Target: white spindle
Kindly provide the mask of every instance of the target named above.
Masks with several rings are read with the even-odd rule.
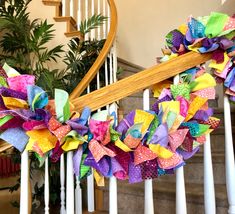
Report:
[[[97,9],[97,14],[100,14],[101,12],[101,2],[102,1],[98,0]],[[97,32],[97,39],[100,40],[101,38],[101,29],[102,28],[98,27]]]
[[[154,214],[154,210],[153,195],[152,179],[148,179],[150,180],[145,180],[145,196],[144,209],[144,213],[147,214]],[[150,89],[145,89],[143,93],[143,109],[145,110],[149,110],[150,103],[149,90]]]
[[[45,175],[44,190],[44,194],[45,210],[45,214],[49,214],[49,172],[48,161],[48,157],[46,157],[45,162]]]
[[[73,164],[73,152],[71,151],[67,153],[67,171],[66,188],[66,210],[67,214],[74,214],[74,181]]]
[[[210,134],[207,134],[206,137],[206,141],[204,145],[204,192],[205,214],[215,214],[216,212],[215,192],[214,185],[214,180],[212,162],[211,149]]]
[[[184,175],[184,168],[183,166],[177,169],[176,170],[176,214],[185,214],[187,213],[186,200],[185,186]],[[178,84],[179,82],[179,75],[178,75],[174,77],[174,84]]]
[[[87,189],[88,205],[88,212],[94,212],[95,210],[94,195],[94,178],[93,169],[91,175],[90,174],[87,178]]]
[[[109,180],[109,214],[116,214],[118,213],[117,198],[117,180],[113,175]],[[117,107],[116,103],[114,103],[109,106],[109,111],[110,113],[115,112],[117,113]]]
[[[60,192],[61,190],[60,194],[61,204],[60,214],[66,214],[65,205],[65,171],[64,158],[64,154],[62,154],[60,158],[60,183],[61,187]]]
[[[76,214],[82,214],[82,191],[80,185],[79,177],[76,177],[76,187],[75,194],[76,198],[75,196],[76,202],[75,204],[76,208],[75,206],[76,210]]]
[[[107,24],[108,23],[104,22],[103,27],[103,38],[106,38],[107,32]],[[106,16],[106,0],[103,0],[103,16]]]
[[[75,17],[74,14],[74,0],[70,0],[70,16],[74,18]]]
[[[88,20],[89,14],[89,4],[88,0],[85,0],[85,19]],[[85,36],[85,40],[88,40],[89,36],[89,34],[88,32]]]
[[[78,0],[77,16],[77,21],[78,31],[80,29],[80,25],[82,20],[82,15],[81,4],[81,0]]]
[[[95,13],[95,5],[94,0],[91,0],[91,15],[92,17]],[[94,40],[95,38],[95,29],[92,29],[91,32],[91,40]]]
[[[29,195],[29,188],[28,190],[29,184],[28,186],[29,178],[29,163],[28,152],[25,150],[21,155],[21,181],[20,198],[20,214],[28,214],[29,212],[29,203],[28,199]]]
[[[229,207],[228,213],[231,214],[235,214],[235,173],[234,154],[233,142],[232,131],[231,116],[231,112],[229,100],[227,95],[224,95],[224,114],[225,134],[225,157],[226,177],[226,182],[227,192]]]
[[[62,16],[66,16],[66,3],[67,1],[66,0],[62,0]]]
[[[185,186],[184,175],[184,167],[181,167],[176,170],[176,214],[185,214],[187,213],[186,200]]]
[[[116,46],[116,42],[115,40],[113,46],[112,50],[113,54],[112,53],[113,59],[113,63],[114,73],[113,78],[115,83],[117,80],[117,55]]]
[[[93,170],[91,174],[91,175],[87,177],[87,190],[88,208],[88,212],[94,212],[95,208],[94,199],[94,177]],[[89,14],[89,4],[88,0],[85,0],[85,17],[87,21]],[[94,1],[92,0],[91,10],[92,15],[94,15]],[[93,30],[92,29],[91,35],[91,39],[94,39],[95,35]],[[90,93],[90,85],[88,85],[87,89],[87,93]],[[86,40],[90,37],[89,36],[87,33],[85,36],[85,40]],[[97,77],[98,79],[98,76]]]
[[[114,76],[113,69],[113,63],[112,52],[110,51],[109,55],[108,53],[109,59],[109,73],[110,77],[109,75],[110,84],[114,83],[113,82],[113,74]]]
[[[117,198],[117,179],[113,176],[112,176],[109,181],[109,213],[112,214],[116,214],[118,213]],[[109,57],[110,67],[109,65],[110,72],[109,70],[110,76],[109,82],[111,85],[114,81],[113,76],[115,75],[114,73],[116,72],[116,68],[113,67],[113,61],[111,52],[110,51]],[[112,103],[109,107],[109,113],[115,112],[117,116],[117,105],[116,103]],[[108,78],[108,71],[106,75],[106,70],[105,72],[105,77],[107,74],[107,80]],[[106,63],[105,66],[106,68]],[[116,120],[115,123],[117,122]]]
[[[97,76],[97,89],[100,89],[100,71],[98,71]],[[97,30],[97,39],[100,40],[101,38],[101,30],[100,26]],[[101,4],[100,0],[98,0],[97,9],[97,13],[100,14],[101,8]],[[100,111],[100,110],[101,109],[97,110]]]

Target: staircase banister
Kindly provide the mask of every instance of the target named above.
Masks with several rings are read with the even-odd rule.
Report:
[[[99,55],[94,63],[87,73],[81,81],[73,91],[70,96],[70,99],[75,99],[75,98],[80,96],[85,89],[86,89],[89,84],[94,78],[98,72],[100,68],[104,62],[111,48],[116,37],[117,27],[117,10],[115,5],[114,0],[108,0],[110,7],[110,17],[107,18],[110,18],[110,29],[104,45]]]
[[[112,84],[90,93],[75,99],[70,99],[76,109],[81,112],[84,107],[89,107],[93,111],[126,97],[131,95],[144,89],[148,88],[157,83],[174,76],[188,69],[196,66],[206,62],[211,59],[211,53],[203,54],[194,52],[190,52],[160,64],[147,69],[131,76],[123,79]]]

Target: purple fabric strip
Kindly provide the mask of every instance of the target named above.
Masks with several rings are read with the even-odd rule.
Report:
[[[117,158],[111,158],[111,170],[112,170],[111,174],[112,174],[117,178],[121,180],[124,180],[126,177],[126,173],[125,171],[116,159]]]
[[[79,146],[78,150],[74,153],[73,160],[73,162],[74,172],[76,176],[80,177],[80,168],[82,157],[83,151],[82,146]]]
[[[122,134],[123,136],[126,133],[130,126],[131,127],[134,123],[135,111],[131,111],[118,125],[116,128],[116,131]]]
[[[79,124],[79,123],[72,120],[69,120],[65,123],[72,127],[73,130],[77,131],[79,135],[84,136],[88,131],[88,127],[84,126],[86,125]]]
[[[24,100],[26,101],[27,99],[27,94],[22,92],[16,91],[12,89],[3,87],[0,87],[0,94],[5,97],[12,97]]]
[[[153,104],[152,109],[157,115],[159,112],[159,103],[166,101],[171,101],[172,100],[170,96],[166,95],[168,96],[162,97],[164,98],[159,99]]]
[[[168,133],[168,127],[166,123],[165,123],[158,126],[149,143],[152,144],[159,144],[164,147],[167,147],[169,141],[168,136],[169,138]]]
[[[103,158],[97,163],[91,153],[92,152],[89,152],[84,162],[84,165],[92,167],[99,171],[103,176],[108,177],[109,177],[109,173],[110,167],[108,162],[106,158],[105,157]]]
[[[197,153],[200,149],[198,146],[197,149],[196,147],[193,151],[192,149],[192,152],[188,152],[181,149],[177,149],[177,151],[183,158],[185,160],[189,159]]]
[[[212,108],[208,108],[206,111],[202,110],[198,110],[194,116],[193,119],[207,121],[209,117],[213,115],[213,110]]]
[[[129,164],[129,183],[136,183],[141,182],[143,181],[142,176],[141,167],[138,165],[135,166],[134,162],[130,161]]]

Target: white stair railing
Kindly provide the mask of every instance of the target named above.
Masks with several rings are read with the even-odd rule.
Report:
[[[225,158],[226,178],[226,183],[228,200],[229,206],[228,213],[231,214],[235,214],[235,168],[234,157],[233,138],[232,133],[231,114],[231,110],[228,96],[226,94],[224,97],[224,116],[225,136]]]
[[[64,158],[64,154],[62,154],[60,158],[60,186],[61,184],[60,195],[61,205],[60,214],[66,214],[65,205],[65,167]]]
[[[66,213],[73,214],[74,214],[75,210],[74,194],[74,178],[73,161],[73,152],[71,151],[67,153],[67,166],[66,173],[67,171],[66,182]]]
[[[184,174],[184,168],[183,166],[179,168],[177,168],[175,174],[176,172],[176,214],[187,214],[186,197],[185,187]],[[174,78],[174,84],[178,84],[179,82],[179,75],[176,75]]]
[[[150,180],[145,180],[145,192],[144,213],[147,214],[154,214],[154,210],[153,195],[153,188],[152,179],[148,179]],[[143,109],[147,111],[150,110],[150,100],[149,89],[145,89],[143,93]]]
[[[214,180],[212,162],[211,145],[210,138],[210,134],[207,134],[206,137],[206,141],[204,145],[204,198],[205,210],[205,214],[215,214],[216,212],[215,192],[214,184]]]
[[[45,209],[45,214],[49,214],[49,187],[50,189],[49,184],[49,170],[48,161],[48,157],[46,157],[45,162],[45,174],[44,189],[44,193]]]
[[[28,151],[24,151],[21,155],[21,181],[20,198],[20,214],[28,214],[29,212],[29,200],[28,202],[29,194],[29,160]]]

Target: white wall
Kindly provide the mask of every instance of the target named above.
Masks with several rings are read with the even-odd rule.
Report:
[[[180,25],[180,24],[185,22],[189,15],[196,17],[204,15],[208,15],[211,11],[216,11],[221,4],[221,0],[148,0],[116,0],[116,2],[119,18],[118,34],[117,38],[118,42],[118,56],[131,62],[146,67],[152,66],[156,62],[155,58],[162,55],[161,52],[161,48],[164,47],[164,38],[167,33]]]

